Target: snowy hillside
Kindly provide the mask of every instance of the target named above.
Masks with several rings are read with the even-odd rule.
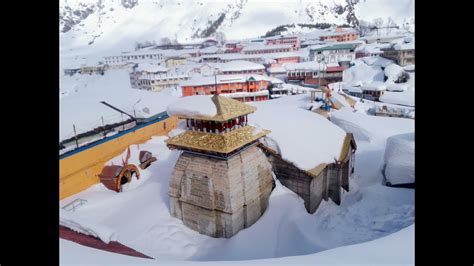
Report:
[[[327,10],[333,4],[344,4],[344,0],[318,2],[306,0],[233,0],[221,1],[199,0],[137,0],[133,1],[103,0],[60,0],[60,48],[62,56],[72,53],[76,55],[117,53],[128,50],[132,50],[136,41],[154,41],[159,42],[164,37],[187,43],[196,41],[193,36],[204,31],[213,23],[217,30],[225,33],[227,39],[233,39],[252,38],[264,35],[270,29],[283,24],[324,22],[333,23],[345,23],[342,16],[336,17]],[[377,17],[392,17],[399,25],[405,20],[411,19],[414,15],[414,0],[395,1],[385,0],[386,1],[366,0],[358,4],[355,11],[362,19],[371,20]]]

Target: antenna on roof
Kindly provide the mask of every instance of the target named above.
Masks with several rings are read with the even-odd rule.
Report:
[[[128,116],[133,120],[136,121],[136,118],[129,114],[111,105],[104,101],[99,102],[119,112]]]
[[[217,71],[215,68],[214,73],[215,87],[215,95],[219,95],[218,89],[217,86]]]

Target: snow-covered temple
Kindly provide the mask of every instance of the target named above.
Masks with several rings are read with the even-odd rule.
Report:
[[[170,106],[167,112],[186,120],[186,130],[180,134],[171,138],[166,141],[169,148],[183,150],[176,164],[171,178],[169,191],[171,215],[182,220],[185,225],[194,230],[213,237],[231,237],[241,230],[250,226],[257,221],[267,208],[268,199],[274,186],[271,165],[264,154],[256,145],[259,139],[271,132],[248,125],[247,115],[256,111],[255,107],[222,96],[214,95],[213,97],[205,96],[194,96],[182,98],[183,103]],[[208,112],[200,112],[199,109],[208,109]]]

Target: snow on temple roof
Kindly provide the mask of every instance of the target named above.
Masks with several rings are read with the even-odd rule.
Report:
[[[206,95],[194,95],[196,96],[183,97],[171,104],[167,108],[167,113],[171,116],[175,115],[182,116],[186,115],[187,116],[193,116],[197,115],[208,116],[213,116],[217,114],[217,110],[216,106],[210,97]]]
[[[203,151],[207,151],[227,154],[270,133],[268,130],[260,130],[255,134],[255,127],[247,125],[222,134],[214,134],[205,132],[188,130],[167,140],[166,143],[171,146],[188,148]],[[173,114],[185,119],[191,119],[208,121],[225,122],[235,118],[255,112],[257,108],[230,98],[218,95],[210,97],[206,95],[202,95],[197,104],[193,103],[197,100],[191,100],[192,108],[187,108],[188,104],[183,101],[187,98],[195,98],[200,96],[191,96],[183,98],[180,103],[168,107],[168,114]],[[213,105],[215,109],[214,115],[204,115],[196,114],[197,109],[207,108]],[[200,114],[202,111],[198,111]]]
[[[180,86],[192,86],[207,85],[220,84],[237,83],[241,83],[249,81],[259,81],[264,80],[269,81],[268,77],[256,74],[249,75],[228,75],[206,76],[195,76],[188,80],[180,83]]]
[[[208,96],[210,95],[196,95],[192,96],[184,97],[168,107],[167,112],[171,115],[176,115],[183,118],[212,121],[227,121],[230,119],[255,112],[256,108],[247,104],[225,97],[218,95]],[[199,110],[197,109],[203,109],[206,111]],[[187,99],[189,98],[195,98],[193,99]],[[209,107],[213,105],[213,108]],[[189,107],[185,106],[189,105]]]
[[[300,95],[288,96],[270,101],[254,102],[251,104],[257,107],[257,111],[249,116],[249,121],[259,124],[261,127],[272,130],[268,137],[276,142],[283,158],[293,163],[303,170],[310,171],[323,164],[333,163],[340,157],[346,136],[346,132],[325,118],[315,113],[301,108],[309,103],[309,96],[305,94]]]

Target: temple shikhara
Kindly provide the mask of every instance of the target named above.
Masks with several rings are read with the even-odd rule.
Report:
[[[249,125],[247,115],[256,111],[255,107],[222,96],[214,95],[211,99],[217,110],[216,114],[212,116],[182,114],[178,117],[186,120],[186,130],[182,133],[167,140],[168,148],[183,150],[176,164],[171,178],[169,191],[171,215],[182,220],[185,225],[194,230],[213,237],[231,237],[241,230],[250,226],[257,221],[267,208],[269,197],[274,186],[272,175],[272,167],[265,155],[256,145],[259,139],[271,132],[267,130],[261,130]]]

